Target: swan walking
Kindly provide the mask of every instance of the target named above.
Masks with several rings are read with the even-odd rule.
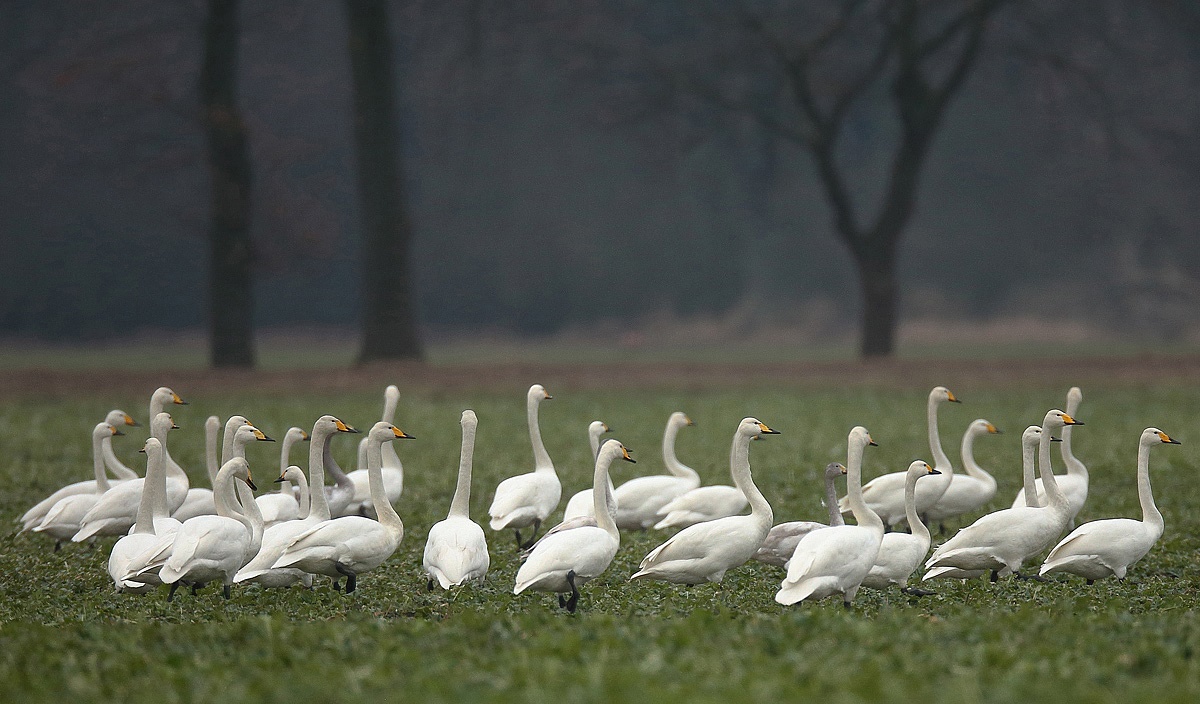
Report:
[[[538,416],[540,402],[553,398],[540,384],[532,385],[527,394],[527,419],[535,463],[535,471],[505,479],[497,487],[489,512],[491,529],[495,530],[514,529],[518,547],[528,547],[532,544],[541,524],[557,506],[561,497],[562,486],[541,438]],[[532,525],[533,532],[528,541],[523,543],[519,530]]]
[[[980,467],[974,456],[973,448],[976,439],[986,435],[1002,433],[995,425],[984,419],[976,419],[968,427],[963,437],[961,448],[961,456],[966,474],[954,474],[948,487],[941,497],[927,513],[926,519],[930,525],[977,510],[985,505],[994,498],[997,488],[996,480],[990,474]],[[945,528],[941,525],[940,532],[945,533]]]
[[[900,585],[902,593],[918,596],[932,595],[929,591],[908,586],[908,581],[913,572],[920,566],[927,556],[931,541],[930,532],[917,513],[915,506],[915,490],[919,479],[939,473],[924,461],[918,460],[910,464],[905,490],[906,518],[912,533],[889,532],[883,536],[873,565],[861,585],[873,589],[885,589],[892,585]]]
[[[470,519],[469,510],[473,455],[478,416],[471,410],[465,410],[460,420],[462,428],[462,443],[456,487],[448,516],[430,528],[423,556],[423,567],[428,577],[428,589],[432,590],[435,582],[443,589],[461,585],[469,581],[483,581],[490,563],[485,536],[481,527]]]
[[[700,478],[697,472],[679,461],[676,454],[676,440],[679,430],[695,424],[685,413],[677,411],[669,416],[663,436],[662,451],[664,464],[669,474],[638,477],[629,480],[614,489],[614,499],[617,506],[616,523],[620,530],[643,530],[651,527],[660,520],[659,511],[670,501],[700,486]]]
[[[847,471],[845,466],[837,462],[832,462],[827,465],[824,473],[825,491],[824,504],[828,511],[828,524],[812,521],[794,521],[781,523],[771,528],[758,551],[753,555],[753,559],[785,568],[800,540],[809,533],[822,528],[844,525],[844,520],[839,509],[835,481],[839,477],[845,475]]]
[[[578,517],[590,517],[594,518],[592,502],[592,490],[588,488],[580,491],[571,496],[567,503],[562,520],[564,523]],[[598,454],[600,445],[601,435],[610,431],[609,427],[601,421],[592,421],[588,427],[588,434],[593,466]],[[611,486],[611,476],[609,480],[610,486],[609,492],[611,501],[609,505],[611,512],[617,509],[616,500],[612,495],[615,490]]]
[[[1066,475],[1056,475],[1055,480],[1069,502],[1071,511],[1067,529],[1074,529],[1074,520],[1086,502],[1089,488],[1089,474],[1085,465],[1073,455],[1071,440],[1073,432],[1068,425],[1062,429],[1060,451],[1066,470]],[[1074,417],[1082,400],[1082,393],[1079,387],[1073,387],[1068,391],[1066,413]],[[1039,505],[1046,506],[1046,492],[1042,479],[1037,479],[1035,485]],[[1024,488],[1017,495],[1012,505],[1013,508],[1028,505],[1025,497],[1029,495]]]

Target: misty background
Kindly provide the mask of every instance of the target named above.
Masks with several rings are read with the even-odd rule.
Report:
[[[834,232],[830,210],[808,154],[741,119],[655,80],[658,48],[668,54],[695,36],[687,2],[497,3],[453,0],[393,4],[392,22],[418,312],[425,334],[658,334],[678,321],[733,321],[719,335],[750,335],[791,328],[809,337],[853,337],[860,303],[853,260]],[[1192,133],[1200,118],[1200,12],[1187,3],[1114,1],[1017,3],[998,14],[977,64],[948,110],[924,169],[916,212],[899,250],[902,326],[933,320],[958,325],[1017,318],[1049,333],[1085,329],[1146,344],[1200,342],[1200,239],[1197,235],[1200,148]],[[194,330],[206,325],[208,189],[203,129],[196,108],[205,3],[131,0],[91,3],[23,0],[6,4],[0,28],[0,338],[92,343],[149,330]],[[243,1],[238,89],[253,161],[254,321],[259,328],[356,326],[360,316],[361,236],[356,190],[346,20],[340,3]],[[848,127],[842,153],[856,192],[868,197],[882,188],[888,143],[895,137],[884,94],[867,98]]]

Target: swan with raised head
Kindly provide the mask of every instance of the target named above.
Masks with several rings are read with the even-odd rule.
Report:
[[[108,572],[118,593],[145,593],[160,584],[156,571],[135,581],[129,579],[129,567],[136,558],[161,540],[165,539],[177,532],[181,524],[168,516],[166,496],[166,470],[161,444],[156,438],[149,438],[141,451],[147,455],[147,466],[145,486],[140,499],[136,522],[128,534],[118,539],[111,550],[108,561]]]
[[[214,482],[219,468],[235,457],[245,457],[245,446],[252,441],[273,441],[243,416],[234,415],[227,420],[224,431],[219,465],[214,456],[216,445],[216,429],[220,424],[216,416],[211,416],[206,422],[206,468],[209,474],[210,482]],[[171,515],[181,522],[200,515],[216,515],[214,496],[211,489],[191,487],[182,506]]]
[[[181,405],[189,405],[180,396],[168,387],[160,387],[152,393],[149,405],[149,417],[153,431],[153,420],[165,409],[168,404]],[[172,457],[165,441],[163,441],[163,451],[168,470],[168,483],[171,476],[177,476],[176,470],[180,473],[185,472]]]
[[[330,577],[336,587],[341,577],[346,577],[346,594],[355,592],[358,575],[378,567],[394,553],[404,536],[404,524],[387,499],[382,480],[381,445],[396,439],[412,438],[392,424],[380,421],[374,425],[368,434],[367,458],[373,501],[379,516],[379,521],[360,516],[346,516],[319,523],[292,538],[274,564],[274,568],[295,568],[314,575],[319,574]]]
[[[254,582],[266,587],[288,587],[299,582],[310,587],[312,580],[311,575],[297,568],[274,568],[273,565],[293,538],[320,523],[332,519],[325,491],[310,490],[310,510],[305,518],[276,524],[265,530],[259,551],[234,577],[235,582]],[[324,459],[328,454],[328,443],[335,434],[360,432],[332,415],[324,415],[317,420],[310,435],[309,462],[310,485],[316,488],[324,485]]]
[[[527,419],[535,463],[534,471],[505,479],[498,485],[489,510],[490,526],[493,530],[513,529],[519,547],[527,547],[533,543],[541,524],[557,506],[561,497],[562,486],[541,438],[538,416],[539,407],[542,401],[553,398],[540,384],[532,385],[527,394]],[[521,541],[520,529],[532,526],[532,534],[527,542]]]
[[[589,488],[578,492],[571,496],[564,510],[563,521],[564,523],[578,517],[594,517],[592,501],[592,490]],[[610,431],[609,427],[601,421],[592,421],[588,427],[588,435],[593,465],[598,455],[601,435]],[[609,506],[611,513],[617,510],[616,500],[613,496],[614,489],[610,486],[608,494],[612,502]],[[611,476],[609,480],[611,486]]]
[[[365,444],[368,438],[363,438],[359,446],[360,457],[359,468],[347,474],[356,489],[350,504],[346,508],[345,513],[375,517],[375,512],[370,492],[368,471],[365,460]],[[382,469],[383,483],[389,502],[394,505],[402,494],[404,477],[402,464],[393,446],[388,442],[382,449]],[[388,385],[385,390],[385,401],[381,421],[394,424],[400,394],[397,385]]]
[[[1012,573],[1020,577],[1020,568],[1026,560],[1052,544],[1061,534],[1069,519],[1070,506],[1066,497],[1058,488],[1051,468],[1050,445],[1051,432],[1067,425],[1083,425],[1069,415],[1054,408],[1044,418],[1038,443],[1039,469],[1047,491],[1048,505],[1043,507],[1023,507],[1004,509],[984,516],[961,530],[936,550],[926,563],[927,572],[925,579],[945,574],[932,572],[938,567],[953,567],[963,571],[991,570],[993,582],[1002,574]]]
[[[788,563],[788,571],[774,600],[780,604],[791,605],[804,600],[818,600],[834,594],[841,594],[846,608],[851,605],[859,588],[875,562],[884,533],[884,524],[863,500],[861,484],[862,457],[866,447],[876,445],[866,428],[857,425],[848,434],[847,478],[849,506],[858,525],[845,525],[813,531],[801,539]]]
[[[617,505],[616,524],[622,530],[643,530],[651,527],[660,520],[659,510],[669,502],[700,485],[700,478],[697,472],[679,461],[676,454],[676,439],[680,429],[695,424],[685,413],[675,411],[668,419],[663,437],[662,450],[664,464],[669,474],[637,477],[627,481],[614,489],[614,498]]]
[[[289,472],[290,464],[290,454],[293,446],[299,442],[308,441],[309,436],[302,428],[292,427],[287,430],[281,443],[280,478],[275,481],[281,485],[277,492],[261,495],[256,500],[262,513],[265,527],[269,527],[277,523],[301,518],[307,511],[310,499],[307,481],[299,467],[295,467],[295,472]],[[299,497],[294,493],[292,485],[293,480],[297,483],[299,490]]]
[[[883,536],[873,565],[860,585],[874,589],[885,589],[892,585],[898,585],[903,593],[925,597],[933,592],[907,586],[913,572],[920,566],[927,556],[931,541],[930,532],[915,510],[915,491],[918,480],[939,473],[924,461],[918,460],[910,464],[905,490],[906,519],[912,533],[892,532]]]
[[[827,465],[824,473],[825,491],[824,504],[828,511],[828,524],[812,521],[794,521],[781,523],[771,528],[758,551],[753,555],[753,559],[785,568],[800,540],[809,533],[822,528],[844,525],[844,520],[839,510],[835,480],[847,472],[846,467],[839,462],[832,462]]]
[[[927,402],[927,422],[930,451],[940,476],[924,480],[918,485],[916,499],[918,514],[924,516],[935,505],[952,481],[955,469],[941,446],[938,424],[938,409],[943,402],[960,403],[959,399],[945,386],[937,386],[930,391]],[[889,527],[905,521],[904,490],[907,471],[885,474],[870,481],[862,486],[862,497],[868,507]],[[849,512],[848,497],[843,499],[840,505],[843,515]]]
[[[740,422],[733,437],[730,462],[733,480],[740,491],[750,499],[751,514],[743,516],[729,516],[687,527],[650,552],[640,563],[639,570],[630,579],[645,578],[685,584],[698,584],[706,581],[720,582],[727,571],[747,562],[761,545],[774,522],[770,505],[754,483],[749,462],[749,447],[751,440],[763,435],[779,433],[758,420],[748,416]]]
[[[82,518],[110,488],[104,461],[103,448],[106,440],[110,443],[113,436],[122,434],[118,429],[105,421],[94,426],[92,433],[93,466],[95,490],[91,493],[69,495],[54,504],[41,520],[32,530],[52,537],[55,541],[54,551],[59,551],[63,541],[67,541],[78,532]]]
[[[978,510],[994,498],[997,487],[996,480],[987,472],[980,467],[973,454],[974,442],[979,437],[1002,432],[986,419],[977,419],[970,424],[963,437],[961,448],[961,456],[966,474],[954,474],[950,483],[943,495],[926,514],[929,525],[951,518]]]
[[[515,596],[527,590],[555,592],[559,593],[559,605],[573,613],[577,607],[579,595],[578,587],[603,573],[611,563],[620,545],[620,535],[606,504],[609,466],[618,458],[633,462],[628,450],[619,441],[609,440],[600,448],[595,465],[593,487],[593,505],[596,524],[562,531],[546,537],[536,545],[517,573],[513,592]],[[568,599],[562,595],[568,592],[572,595]]]
[[[137,473],[124,464],[114,453],[111,442],[103,443],[102,450],[105,465],[115,480],[120,481],[138,478]],[[122,426],[139,427],[139,423],[127,413],[119,409],[113,409],[105,416],[105,422],[116,429]]]
[[[432,589],[435,583],[445,590],[472,581],[482,581],[486,575],[490,562],[485,536],[481,527],[470,519],[469,509],[474,445],[478,418],[473,410],[465,410],[460,420],[462,428],[462,443],[455,491],[447,518],[431,526],[423,554],[423,568],[428,577],[428,588]]]
[[[1098,520],[1082,524],[1055,546],[1041,566],[1040,575],[1063,572],[1084,577],[1090,586],[1097,579],[1114,576],[1119,580],[1124,579],[1128,568],[1145,556],[1161,536],[1165,527],[1163,517],[1154,502],[1149,475],[1149,457],[1151,448],[1162,444],[1181,444],[1157,428],[1151,427],[1141,432],[1137,460],[1137,479],[1139,500],[1142,511],[1142,520],[1123,518]]]
[[[1086,466],[1074,456],[1071,444],[1072,431],[1069,426],[1062,429],[1060,450],[1063,461],[1067,471],[1066,475],[1056,475],[1055,479],[1060,489],[1069,501],[1071,512],[1068,528],[1074,528],[1074,520],[1086,502],[1089,488],[1089,475]],[[1074,417],[1082,400],[1082,393],[1079,387],[1073,387],[1068,391],[1066,413]],[[1037,479],[1035,484],[1039,505],[1046,506],[1046,492],[1042,479]],[[1027,505],[1026,499],[1027,493],[1023,487],[1012,504],[1013,508]]]

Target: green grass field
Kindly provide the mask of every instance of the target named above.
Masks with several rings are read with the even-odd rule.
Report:
[[[400,549],[382,568],[361,577],[355,595],[335,594],[323,579],[314,591],[237,588],[227,603],[212,586],[198,595],[115,595],[104,567],[111,538],[93,548],[72,545],[55,554],[42,536],[17,534],[12,522],[24,509],[63,483],[90,476],[89,428],[114,406],[146,419],[144,397],[0,401],[0,518],[10,527],[0,537],[0,689],[6,701],[260,701],[457,700],[574,702],[620,700],[885,702],[925,701],[1190,702],[1200,700],[1199,511],[1195,450],[1200,441],[1196,387],[1169,385],[1150,387],[1123,385],[1086,388],[1074,448],[1092,471],[1092,493],[1080,519],[1139,515],[1134,476],[1136,442],[1142,427],[1157,425],[1185,443],[1153,450],[1151,471],[1167,534],[1124,583],[1083,581],[937,583],[937,595],[920,599],[864,590],[849,613],[835,600],[782,609],[772,601],[783,570],[755,563],[730,572],[723,584],[689,587],[625,581],[645,554],[666,537],[662,533],[624,534],[617,559],[603,577],[585,585],[578,615],[560,612],[552,595],[510,595],[517,564],[512,535],[488,532],[493,567],[483,588],[427,592],[419,564],[426,532],[448,510],[457,464],[460,411],[470,406],[480,415],[471,513],[482,520],[498,480],[532,467],[521,387],[505,393],[416,392],[403,396],[396,423],[418,439],[399,445],[407,480],[398,508],[408,530]],[[728,446],[738,419],[751,414],[783,432],[751,446],[755,478],[775,509],[776,521],[821,517],[819,469],[845,454],[846,433],[855,423],[867,426],[881,447],[869,449],[864,473],[868,478],[928,455],[924,423],[925,387],[898,390],[758,388],[732,392],[549,389],[556,397],[542,406],[542,430],[569,495],[591,481],[586,422],[604,419],[640,461],[615,467],[618,483],[638,473],[661,472],[661,429],[670,411],[685,410],[698,424],[680,434],[678,454],[709,483],[729,483]],[[171,451],[197,480],[202,473],[202,424],[208,414],[243,413],[275,438],[328,412],[365,429],[379,413],[382,393],[288,397],[243,391],[205,398],[176,388],[192,405],[176,408]],[[956,465],[961,432],[973,418],[986,417],[1007,433],[977,442],[977,457],[1001,482],[994,508],[1006,507],[1019,485],[1019,430],[1063,402],[1063,388],[953,389],[966,403],[942,408],[943,443]],[[275,444],[250,447],[249,458],[262,487],[278,469]],[[135,467],[144,427],[117,439],[117,452]],[[344,466],[352,466],[353,443],[339,437],[334,452]]]

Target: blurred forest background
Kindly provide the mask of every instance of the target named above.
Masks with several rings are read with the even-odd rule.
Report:
[[[772,66],[772,37],[810,32],[802,14],[847,6],[846,2],[514,2],[449,0],[390,3],[397,105],[417,314],[425,337],[573,335],[636,344],[669,335],[853,342],[862,305],[855,260],[842,239],[814,155],[753,111],[787,116],[787,86]],[[1200,139],[1200,3],[1168,0],[1014,1],[995,4],[973,64],[940,121],[920,172],[914,211],[897,249],[900,328],[918,330],[930,320],[970,328],[996,320],[1023,321],[1030,334],[1195,346],[1200,340]],[[9,0],[0,23],[0,339],[88,343],[153,331],[195,331],[207,325],[209,190],[204,127],[198,107],[206,2]],[[362,313],[363,240],[357,187],[347,15],[341,2],[241,0],[237,89],[253,168],[253,322],[258,329],[358,329]],[[886,189],[899,132],[889,83],[865,87],[846,114],[835,153],[850,193],[868,213]],[[838,51],[872,58],[870,35],[849,37]],[[848,80],[832,70],[822,87]],[[934,10],[963,3],[927,2]]]

